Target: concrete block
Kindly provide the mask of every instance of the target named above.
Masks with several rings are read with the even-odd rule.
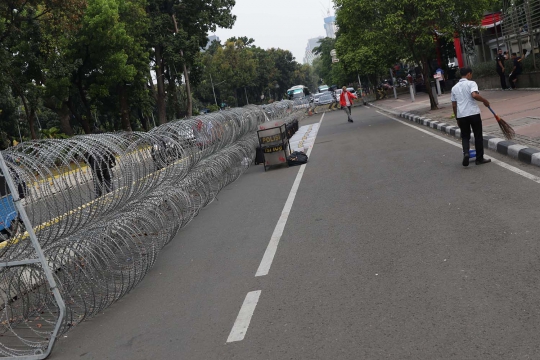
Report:
[[[493,139],[489,139],[488,144],[488,148],[496,151],[497,149],[497,144],[502,141],[504,141],[504,139],[496,138],[491,138]]]
[[[516,144],[508,147],[508,155],[514,158],[518,158],[520,150],[528,148],[525,146]]]
[[[540,153],[536,153],[531,156],[531,164],[538,166],[540,166]]]
[[[536,154],[540,154],[540,150],[532,148],[525,148],[527,149],[523,149],[519,152],[518,157],[519,160],[529,164],[533,163],[532,162],[532,157]]]

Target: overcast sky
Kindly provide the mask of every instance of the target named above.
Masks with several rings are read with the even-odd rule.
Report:
[[[325,36],[324,21],[328,8],[334,15],[333,4],[330,0],[237,0],[232,12],[237,18],[235,24],[232,29],[218,29],[215,34],[219,37],[222,42],[233,36],[239,37],[244,36],[255,39],[255,45],[265,49],[274,47],[291,51],[297,62],[302,63],[308,39],[320,36]]]

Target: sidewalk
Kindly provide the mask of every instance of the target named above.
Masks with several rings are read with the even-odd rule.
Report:
[[[491,108],[514,128],[517,136],[510,142],[505,140],[493,115],[483,104],[479,103],[485,136],[484,140],[485,146],[504,154],[509,155],[508,147],[513,147],[519,149],[514,156],[527,163],[540,166],[540,90],[521,90],[515,91],[485,90],[480,92],[491,104]],[[373,106],[394,114],[441,130],[448,133],[451,128],[457,127],[457,123],[454,117],[449,92],[438,97],[439,105],[437,110],[431,110],[428,93],[416,93],[415,102],[411,102],[410,94],[402,94],[396,100],[392,96],[388,99],[369,102]],[[519,156],[521,150],[529,156]],[[452,135],[458,136],[454,128]],[[535,159],[531,159],[533,154],[537,154]],[[441,126],[434,126],[436,122]]]

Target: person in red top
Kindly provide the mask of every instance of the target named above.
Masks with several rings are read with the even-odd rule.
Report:
[[[348,91],[346,86],[343,86],[341,95],[340,96],[340,102],[341,106],[345,111],[347,113],[348,119],[349,122],[353,122],[353,120],[351,116],[351,109],[353,101],[353,99],[357,99],[357,96]]]

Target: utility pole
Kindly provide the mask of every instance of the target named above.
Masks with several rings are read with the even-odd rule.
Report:
[[[183,60],[183,65],[184,75],[186,87],[188,111],[188,118],[192,116],[192,104],[191,91],[190,86],[189,77],[186,64]],[[175,36],[178,32],[177,22],[174,14],[173,13],[172,18],[174,23],[175,31]],[[184,50],[180,49],[180,54],[183,59],[184,56],[183,51]]]

